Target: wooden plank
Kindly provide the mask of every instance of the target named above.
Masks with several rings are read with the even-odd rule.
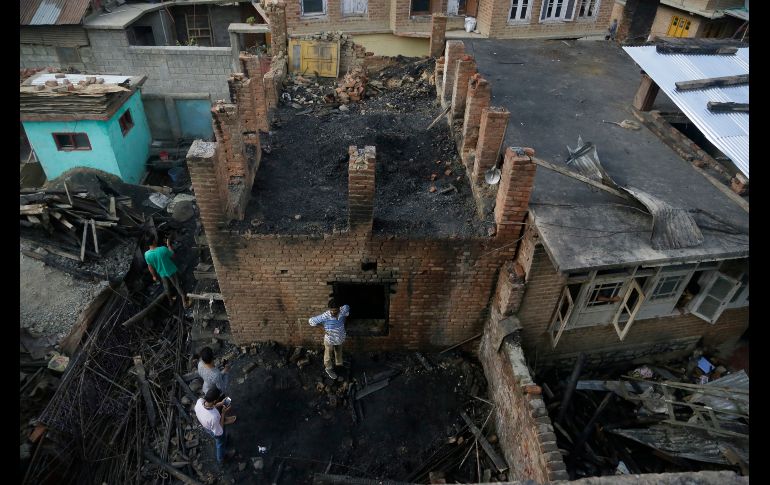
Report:
[[[45,204],[30,204],[26,205],[20,205],[20,215],[35,215],[42,214],[46,208],[47,208]]]
[[[461,416],[484,450],[492,461],[498,472],[502,473],[506,471],[508,467],[504,460],[495,452],[492,446],[475,425],[469,416],[465,412],[461,412]]]
[[[88,228],[88,224],[86,223],[83,227],[82,241],[81,245],[80,258],[81,262],[84,261],[86,246],[87,234]]]
[[[170,474],[184,483],[188,485],[203,485],[202,483],[196,480],[181,472],[175,468],[163,462],[157,457],[149,451],[145,450],[143,455],[151,462],[167,471]]]
[[[93,241],[96,253],[99,254],[99,249],[97,236],[96,232],[96,228],[95,224],[94,219],[90,219],[90,223],[92,231]]]
[[[193,299],[209,301],[213,299],[214,300],[223,301],[223,297],[221,293],[200,293],[202,294],[187,293],[188,298]]]
[[[70,206],[74,205],[73,204],[73,203],[70,192],[69,192],[67,184],[65,180],[63,184],[65,189],[66,196],[67,196]]]
[[[656,52],[663,54],[682,54],[705,55],[732,55],[736,54],[738,49],[735,47],[721,47],[707,46],[681,45],[664,44],[656,46]]]
[[[358,400],[374,392],[382,389],[386,387],[389,383],[389,378],[367,386],[360,391],[356,392],[355,399]]]
[[[749,103],[724,102],[720,102],[710,101],[707,104],[707,109],[712,112],[717,113],[729,113],[733,112],[744,113],[749,113]]]
[[[445,349],[439,352],[439,354],[442,354],[467,343],[477,339],[481,337],[483,333],[480,333]]]
[[[577,358],[571,375],[567,383],[563,398],[560,405],[559,413],[557,417],[556,422],[562,423],[566,414],[569,403],[578,381],[581,371],[586,359],[586,356],[582,351]]]
[[[715,87],[734,86],[748,84],[749,82],[749,77],[748,73],[743,75],[728,76],[707,78],[695,80],[675,82],[677,91],[697,90]]]
[[[110,217],[117,218],[116,209],[116,201],[114,196],[110,196],[109,209]]]

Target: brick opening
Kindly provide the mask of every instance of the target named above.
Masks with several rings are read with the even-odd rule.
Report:
[[[390,285],[378,283],[348,283],[337,282],[332,283],[334,299],[341,304],[351,304],[351,312],[346,323],[346,332],[352,336],[387,336],[389,332],[388,320],[389,314],[389,301]]]

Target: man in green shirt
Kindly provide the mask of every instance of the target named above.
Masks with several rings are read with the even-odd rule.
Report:
[[[177,268],[172,259],[174,253],[171,247],[170,241],[166,238],[166,245],[159,248],[157,238],[154,238],[149,246],[149,250],[145,252],[144,256],[154,281],[160,278],[167,296],[171,304],[176,300],[176,296],[172,294],[171,286],[173,286],[183,298],[183,305],[186,309],[190,304],[186,294],[182,288],[178,277]]]

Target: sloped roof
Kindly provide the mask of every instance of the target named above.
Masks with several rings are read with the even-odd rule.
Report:
[[[665,54],[657,52],[656,46],[623,47],[631,57],[655,82],[661,89],[705,136],[713,144],[735,164],[748,179],[749,175],[749,114],[736,112],[726,113],[716,113],[709,111],[706,104],[710,101],[744,103],[749,103],[749,85],[714,87],[698,90],[678,91],[675,82],[749,74],[749,48],[738,48],[735,55]]]
[[[20,25],[65,25],[80,24],[90,4],[90,0],[20,0]]]

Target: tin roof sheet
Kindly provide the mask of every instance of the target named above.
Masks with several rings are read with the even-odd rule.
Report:
[[[626,52],[655,82],[677,106],[720,151],[727,155],[745,176],[749,178],[749,113],[713,113],[707,109],[708,101],[749,103],[749,85],[722,87],[715,87],[701,90],[677,91],[675,82],[745,74],[749,74],[749,48],[738,48],[736,55],[713,55],[661,54],[656,51],[656,46],[640,46],[636,47],[623,47]]]
[[[20,0],[20,25],[57,25],[80,24],[89,6],[89,0]]]

